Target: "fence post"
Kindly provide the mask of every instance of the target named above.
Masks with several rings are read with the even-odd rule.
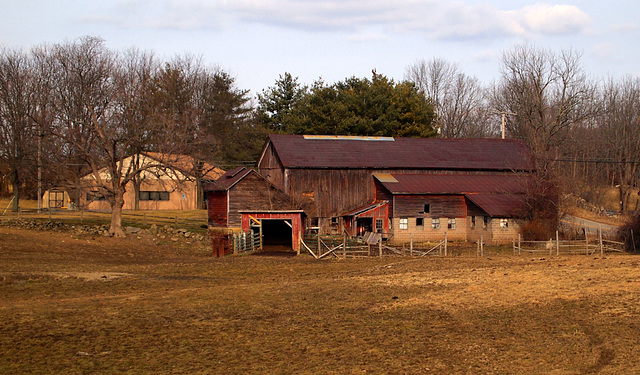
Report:
[[[174,229],[177,229],[178,223],[178,216],[175,216]]]
[[[51,217],[51,212],[52,210],[50,206],[48,210],[48,217],[50,222],[52,218]]]
[[[379,254],[381,258],[382,256],[382,242],[380,239],[379,244]]]
[[[446,258],[448,251],[448,249],[447,232],[444,232],[444,254]]]
[[[81,225],[83,222],[83,217],[84,211],[82,208],[80,211],[81,216],[80,214],[81,217],[80,218]]]
[[[480,249],[481,257],[484,257],[484,249],[483,244],[484,246],[483,240],[483,236],[481,236],[480,243]]]
[[[414,255],[413,250],[413,233],[410,233],[410,255],[412,256]]]
[[[585,239],[586,247],[585,252],[588,256],[589,252],[589,244],[587,231],[585,229]]]
[[[343,233],[343,256],[346,260],[346,254],[347,252],[346,247],[347,239],[346,241],[347,236],[346,233]]]
[[[147,214],[145,211],[143,214],[143,226],[146,226],[147,224]]]
[[[559,255],[559,233],[560,232],[556,231],[556,255]]]
[[[254,251],[254,231],[252,230],[251,229],[249,233],[250,239],[250,243],[251,251]]]
[[[599,242],[600,250],[600,254],[603,255],[603,245],[602,234],[602,230],[600,226],[599,231]]]
[[[518,254],[521,255],[521,234],[518,234]]]

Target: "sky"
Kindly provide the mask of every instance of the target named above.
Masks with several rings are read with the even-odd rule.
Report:
[[[398,81],[403,80],[407,67],[419,61],[440,58],[458,64],[461,71],[487,84],[500,80],[500,55],[519,44],[526,44],[556,52],[571,49],[581,52],[584,69],[596,80],[627,75],[640,76],[640,0],[531,1],[435,0],[199,0],[0,0],[0,47],[27,49],[42,44],[64,43],[88,35],[102,38],[110,49],[122,51],[131,47],[154,52],[158,58],[165,60],[184,55],[200,56],[206,64],[220,67],[235,77],[238,88],[247,89],[254,95],[273,85],[281,74],[288,72],[307,85],[320,78],[329,84],[350,77],[370,78],[372,70]]]

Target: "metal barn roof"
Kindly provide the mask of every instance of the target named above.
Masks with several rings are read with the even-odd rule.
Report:
[[[523,170],[532,170],[534,166],[529,150],[522,142],[515,140],[491,139],[450,139],[426,138],[357,137],[285,135],[271,134],[267,146],[271,144],[284,167],[289,168],[336,168],[357,169],[361,168],[384,169],[421,169],[444,170],[500,170],[504,171]]]
[[[500,194],[520,194],[525,193],[527,185],[530,181],[530,177],[525,175],[511,174],[404,174],[382,175],[374,174],[374,177],[390,192],[394,194],[477,194],[481,193]],[[390,175],[395,181],[389,180]]]

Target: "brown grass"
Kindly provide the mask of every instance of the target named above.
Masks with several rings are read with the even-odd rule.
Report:
[[[636,373],[640,371],[640,349],[637,334],[640,327],[640,258],[631,255],[539,257],[492,254],[484,258],[466,256],[418,258],[400,257],[317,261],[309,256],[296,257],[261,255],[208,258],[209,249],[179,244],[155,244],[150,240],[79,237],[69,235],[0,228],[0,374],[103,373],[244,374],[248,373],[373,374],[432,373],[455,374],[551,374]]]

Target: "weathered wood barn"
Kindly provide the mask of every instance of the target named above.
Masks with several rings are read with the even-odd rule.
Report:
[[[517,219],[524,215],[529,177],[534,168],[529,149],[520,141],[497,139],[432,139],[339,136],[270,135],[257,162],[257,171],[241,168],[231,170],[205,189],[209,192],[209,224],[211,228],[240,228],[245,231],[258,226],[265,236],[291,238],[292,248],[297,248],[296,235],[311,230],[324,234],[362,235],[366,232],[378,232],[392,241],[404,241],[417,234],[422,239],[441,239],[446,231],[449,239],[475,240],[481,237],[486,241],[500,242],[516,237],[519,229]]]
[[[392,232],[395,239],[402,239],[402,230],[408,228],[408,218],[421,219],[424,228],[424,219],[439,219],[450,232],[457,230],[455,238],[472,239],[478,230],[466,230],[481,217],[488,231],[494,224],[493,219],[511,219],[511,232],[516,229],[514,220],[523,206],[515,202],[524,196],[525,178],[534,168],[532,158],[526,146],[521,141],[497,139],[436,139],[336,136],[271,135],[265,145],[257,165],[260,174],[298,202],[304,202],[309,219],[308,226],[319,227],[320,232],[355,235],[365,231]],[[375,179],[373,175],[386,175],[402,180],[404,175],[426,175],[443,176],[449,187],[435,190],[428,185],[433,180],[416,181],[417,186],[410,192],[394,189],[388,180]],[[505,179],[517,187],[497,195]],[[419,209],[409,212],[405,205],[411,199]],[[509,204],[501,204],[497,199],[504,201],[508,196]],[[427,206],[436,211],[424,213]],[[385,187],[385,194],[376,186]],[[489,237],[497,239],[501,236],[497,234]],[[502,175],[492,179],[490,175]]]

